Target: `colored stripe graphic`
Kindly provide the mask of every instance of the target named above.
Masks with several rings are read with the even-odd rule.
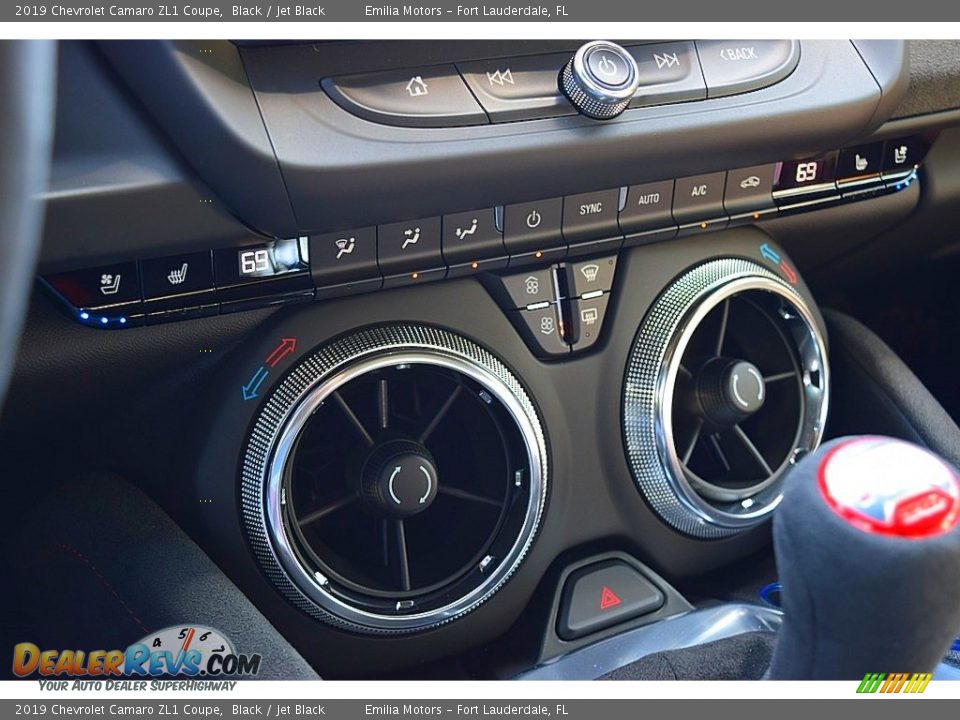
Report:
[[[894,673],[890,674],[880,673],[867,673],[862,680],[856,691],[857,693],[866,694],[878,693],[883,694],[890,694],[905,693],[916,694],[923,693],[932,678],[932,673]]]

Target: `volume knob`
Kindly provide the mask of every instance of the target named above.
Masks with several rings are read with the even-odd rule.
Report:
[[[565,66],[560,76],[560,86],[564,93],[581,114],[596,119],[610,119],[622,113],[627,107],[639,86],[639,69],[633,56],[623,47],[608,41],[593,41],[582,46]]]

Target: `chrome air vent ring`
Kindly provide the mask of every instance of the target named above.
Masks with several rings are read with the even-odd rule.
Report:
[[[301,360],[261,405],[247,444],[241,470],[242,511],[248,538],[260,565],[277,588],[296,606],[319,620],[357,632],[385,634],[412,632],[442,625],[475,610],[501,588],[527,555],[539,527],[547,493],[547,450],[542,426],[533,404],[517,378],[492,354],[461,336],[431,327],[402,325],[367,329],[328,343]]]
[[[828,408],[829,374],[825,341],[819,325],[804,298],[792,286],[762,266],[744,259],[725,258],[703,263],[680,276],[655,302],[635,337],[627,365],[622,406],[624,438],[631,472],[641,493],[665,522],[683,533],[703,539],[729,536],[765,521],[781,501],[785,473],[797,459],[820,445]]]

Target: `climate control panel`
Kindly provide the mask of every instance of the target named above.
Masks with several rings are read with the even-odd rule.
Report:
[[[237,311],[274,304],[309,301],[473,275],[481,276],[500,298],[519,326],[542,356],[560,356],[595,344],[604,314],[617,254],[622,247],[673,239],[895,192],[911,184],[933,138],[919,135],[860,145],[775,163],[445,214],[281,239],[251,236],[230,247],[136,260],[44,275],[41,280],[63,301],[77,320],[91,327],[116,329]],[[517,288],[541,288],[518,299]]]

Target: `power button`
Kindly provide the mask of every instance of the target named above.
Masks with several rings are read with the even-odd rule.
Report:
[[[512,256],[529,253],[541,252],[560,247],[565,247],[561,232],[561,225],[563,206],[563,198],[554,198],[545,200],[509,205],[504,208],[504,244],[508,253]]]
[[[632,80],[630,66],[623,55],[605,46],[594,47],[585,57],[585,64],[595,79],[603,84],[618,87]]]

